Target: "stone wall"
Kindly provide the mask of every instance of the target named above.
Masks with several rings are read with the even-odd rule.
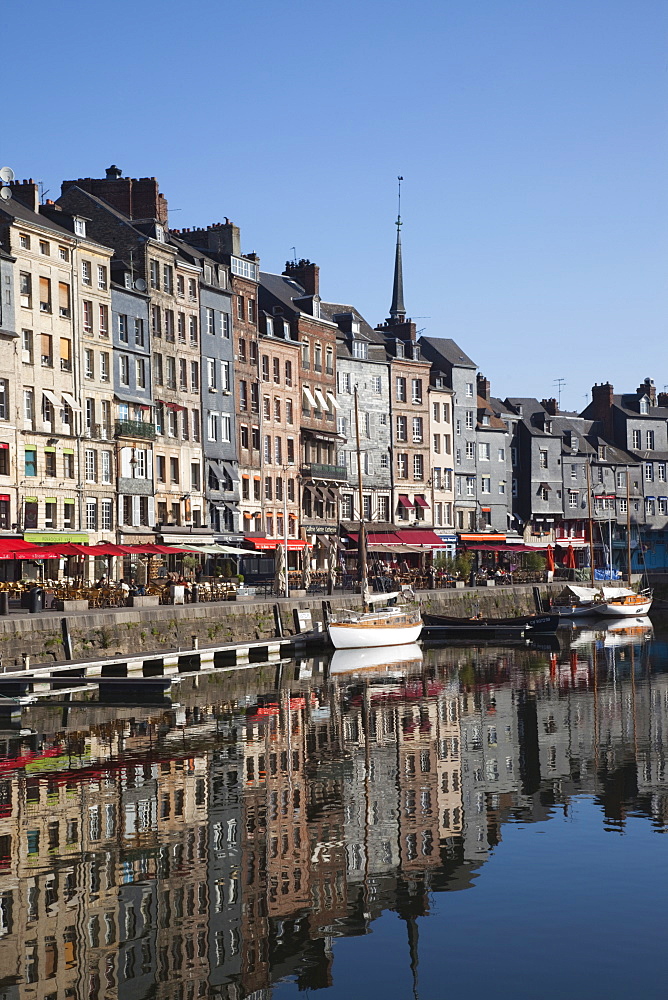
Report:
[[[275,635],[274,604],[279,606],[285,635],[293,632],[293,608],[311,609],[314,622],[322,621],[322,598],[206,604],[87,612],[67,616],[74,660],[98,657],[192,648],[192,641],[195,636],[201,647],[267,639]],[[5,671],[22,665],[24,655],[30,655],[32,665],[65,661],[60,614],[47,613],[0,618],[0,660]],[[534,611],[532,586],[519,586],[423,592],[419,596],[425,610],[463,616],[479,613],[503,617]],[[359,607],[359,595],[331,598],[332,607]],[[540,589],[544,597],[548,589],[544,584]],[[560,584],[551,589],[561,590]]]

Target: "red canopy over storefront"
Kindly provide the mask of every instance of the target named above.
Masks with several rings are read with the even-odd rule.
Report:
[[[279,539],[246,537],[245,541],[253,543],[256,550],[272,550],[278,547],[284,547],[284,539]],[[308,544],[304,541],[295,539],[288,539],[288,550],[301,550]],[[249,555],[252,555],[252,550],[249,550]]]

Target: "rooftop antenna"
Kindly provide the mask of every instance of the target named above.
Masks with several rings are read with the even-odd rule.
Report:
[[[293,253],[293,262],[295,265],[297,264],[296,247],[293,246],[291,249]]]
[[[561,409],[561,397],[562,385],[567,384],[565,378],[558,378],[553,380],[553,384],[556,384],[558,388],[558,408]]]
[[[40,203],[44,205],[46,195],[50,192],[50,188],[45,190],[43,181],[39,181],[40,197]]]
[[[10,185],[15,178],[14,171],[9,167],[5,166],[0,169],[0,199],[7,201],[12,197],[12,193]]]

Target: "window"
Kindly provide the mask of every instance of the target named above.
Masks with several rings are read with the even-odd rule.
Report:
[[[294,464],[295,460],[295,443],[293,438],[287,438],[287,464]]]
[[[241,295],[237,295],[237,318],[242,321],[245,319],[245,310],[244,297]]]
[[[465,425],[466,429],[473,429],[474,425],[474,412],[468,409],[465,413]]]
[[[119,314],[118,319],[118,324],[119,340],[123,343],[128,343],[128,318],[126,314]]]
[[[154,379],[155,384],[161,386],[163,383],[163,354],[155,353],[153,357]]]
[[[207,431],[208,441],[218,441],[218,436],[219,414],[214,412],[209,412],[207,418]]]
[[[639,410],[640,414],[645,415],[649,415],[649,404],[648,399],[644,398],[639,401]]]
[[[169,437],[176,438],[178,435],[178,411],[171,409],[167,409],[167,432]]]
[[[173,267],[164,263],[163,268],[163,288],[166,293],[171,295],[173,292]]]
[[[664,497],[660,497],[658,500],[658,511],[659,515],[665,516],[668,512],[668,498]]]
[[[480,442],[478,448],[478,456],[479,460],[484,461],[490,461],[490,444],[486,442]]]
[[[41,254],[46,256],[50,256],[50,245],[48,241],[40,240],[39,243],[39,249]]]
[[[108,319],[108,306],[104,304],[99,304],[99,337],[108,337],[109,332]]]
[[[469,497],[473,497],[475,494],[475,476],[467,476],[465,481],[466,485],[466,495]]]
[[[648,430],[646,433],[646,450],[654,450],[654,442],[655,438],[654,431]]]
[[[632,447],[635,449],[641,449],[641,430],[632,430]]]
[[[32,389],[24,389],[24,421],[27,423],[32,423],[34,419],[34,393]]]
[[[656,467],[657,479],[660,482],[666,482],[666,463],[658,463]]]
[[[6,379],[0,379],[0,419],[9,419],[9,381]]]
[[[99,356],[99,373],[100,381],[109,381],[110,374],[109,373],[109,354],[106,352],[101,352]]]
[[[471,460],[475,458],[475,443],[471,441],[467,441],[465,445],[465,450],[466,458]]]
[[[127,355],[120,355],[119,360],[119,377],[122,385],[129,386],[129,359]],[[86,377],[92,377],[91,375]]]
[[[270,397],[266,395],[263,399],[263,416],[265,420],[270,420],[271,418]]]
[[[49,278],[39,277],[40,303],[40,311],[42,312],[51,313],[52,309],[51,300],[51,282]]]
[[[407,385],[406,378],[402,377],[396,377],[396,398],[397,402],[406,402],[407,396]]]
[[[366,359],[368,356],[368,346],[366,342],[358,340],[352,340],[352,357],[359,359]]]
[[[166,385],[172,389],[176,389],[176,358],[169,356],[166,359]]]
[[[644,468],[645,470],[645,481],[650,482],[654,480],[654,473],[653,464],[650,462],[646,463]]]
[[[135,345],[143,347],[144,345],[144,320],[138,317],[135,317],[134,322],[134,327]]]
[[[45,509],[44,528],[57,528],[57,503],[50,501],[45,501]]]
[[[24,363],[33,364],[33,334],[31,330],[22,330],[22,359]]]
[[[199,365],[197,361],[192,361],[190,364],[190,384],[192,392],[199,392]]]
[[[226,339],[230,339],[230,314],[223,312],[220,314],[221,320],[222,332],[222,336]]]
[[[505,462],[505,455],[506,455],[504,447],[500,447],[499,449],[498,447],[498,461],[503,462]]]
[[[65,451],[63,455],[64,473],[64,477],[70,479],[74,478],[74,455],[72,451]]]
[[[301,347],[302,363],[302,367],[306,369],[310,369],[310,345],[308,339],[303,339]]]
[[[191,347],[196,347],[198,344],[198,322],[196,316],[191,315],[189,318],[189,338]]]
[[[161,314],[161,309],[157,306],[151,306],[151,328],[153,336],[160,338],[162,337]]]
[[[255,301],[249,297],[248,302],[248,322],[254,325],[255,321]]]
[[[28,308],[32,308],[32,278],[30,273],[26,272],[20,272],[19,279],[20,301],[22,307]]]
[[[408,479],[408,454],[397,454],[397,477],[401,479]]]
[[[199,442],[200,438],[200,415],[198,410],[191,410],[192,418],[192,438],[194,442]]]
[[[207,386],[210,391],[216,391],[217,386],[216,373],[216,366],[215,359],[207,358]]]
[[[83,319],[83,332],[89,335],[93,335],[93,303],[89,301],[82,301]]]
[[[399,415],[396,419],[396,440],[402,442],[407,441],[407,417]]]
[[[149,267],[150,271],[150,287],[159,290],[160,286],[160,268],[158,260],[151,259]]]
[[[89,286],[92,285],[92,267],[91,262],[86,260],[82,260],[81,265],[81,271],[82,283]]]
[[[501,495],[505,495],[506,491],[506,482],[504,481],[499,481],[498,488],[498,493]]]
[[[466,383],[466,395],[469,399],[473,397],[473,393],[474,387],[473,383]]]
[[[111,451],[102,451],[99,453],[100,461],[100,481],[104,484],[110,484],[112,480],[111,469],[112,471],[111,458]]]
[[[486,494],[491,494],[491,477],[487,476],[481,476],[481,493]]]
[[[97,501],[93,499],[88,499],[86,502],[86,526],[87,530],[97,530]]]
[[[136,359],[136,384],[137,388],[145,389],[146,385],[146,361],[143,359]]]
[[[94,352],[90,349],[84,349],[84,374],[86,379],[94,379]]]
[[[64,282],[59,282],[58,289],[59,287],[59,314],[61,318],[69,318],[70,314],[70,285]]]
[[[55,449],[45,449],[45,475],[50,478],[56,477],[57,474],[56,469],[56,456]],[[3,449],[3,455],[7,453]]]
[[[282,439],[277,436],[274,442],[274,460],[276,465],[282,465]]]
[[[423,440],[423,418],[414,416],[412,424],[412,437],[413,443],[421,443]]]
[[[31,245],[30,236],[26,234],[21,233],[19,236],[19,245],[21,249],[28,249],[29,251]]]
[[[166,309],[164,315],[164,322],[165,340],[170,343],[175,343],[174,311],[170,309]],[[177,318],[178,322],[179,341],[185,342],[184,314],[179,313]]]
[[[42,367],[53,367],[53,354],[52,337],[47,334],[41,334],[40,341],[41,339],[41,363]]]
[[[280,398],[276,397],[274,399],[274,420],[280,423],[281,419],[281,402]]]
[[[649,516],[654,516],[655,512],[655,502],[654,498],[648,497],[645,500],[645,514]]]
[[[412,379],[412,400],[413,404],[422,404],[422,379]]]
[[[170,457],[170,480],[172,484],[179,484],[179,461],[178,457]]]
[[[85,449],[85,478],[86,482],[96,482],[96,452],[92,449]]]
[[[101,502],[101,520],[100,527],[102,531],[110,531],[113,527],[113,500],[109,499],[103,499]]]

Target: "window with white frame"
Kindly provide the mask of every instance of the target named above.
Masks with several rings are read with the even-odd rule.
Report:
[[[645,475],[644,477],[647,482],[653,481],[654,475],[653,463],[647,462],[644,467],[645,471]]]
[[[423,480],[424,476],[424,456],[421,454],[415,454],[413,457],[413,478],[416,480]]]
[[[506,457],[505,448],[503,447],[499,447],[498,450],[498,461],[503,462],[505,462]]]
[[[423,395],[423,384],[422,379],[413,378],[411,384],[412,392],[412,396],[411,396],[413,404],[418,404],[422,403]]]
[[[373,392],[376,394],[381,394],[382,390],[382,378],[379,376],[373,376],[371,380]]]
[[[466,429],[473,429],[474,425],[474,411],[468,409],[465,413],[465,425]]]
[[[99,375],[101,381],[109,381],[110,376],[109,361],[109,354],[106,352],[101,352],[99,356]]]
[[[341,516],[342,520],[353,520],[353,496],[350,494],[343,494],[341,497]]]
[[[469,497],[473,497],[475,494],[475,485],[476,481],[474,476],[466,476],[466,495]]]
[[[398,376],[396,379],[396,400],[399,402],[406,402],[407,396],[407,382],[405,377]]]
[[[480,442],[478,446],[478,456],[479,460],[484,461],[490,461],[490,444],[487,442]]]
[[[86,260],[82,260],[81,265],[82,283],[89,286],[92,284],[92,267],[91,262]]]
[[[209,390],[216,390],[217,386],[216,365],[215,359],[207,358],[207,385]]]
[[[475,459],[475,443],[472,441],[467,441],[465,446],[466,456],[467,459]]]
[[[491,494],[491,477],[487,476],[481,476],[481,493],[486,494]]]
[[[102,290],[106,290],[107,286],[107,267],[98,264],[97,269],[97,285],[98,289]]]
[[[542,469],[548,469],[548,451],[543,449],[539,450],[539,467]]]
[[[668,498],[664,497],[660,497],[658,500],[658,511],[659,515],[665,516],[668,512]]]
[[[440,454],[441,448],[441,434],[433,434],[433,452],[436,454]]]
[[[86,482],[96,482],[96,452],[92,449],[85,449],[85,478]]]
[[[397,454],[397,477],[401,479],[408,479],[408,455],[403,453]]]
[[[206,329],[207,334],[211,335],[215,335],[215,313],[213,308],[207,307],[205,315]]]
[[[380,469],[384,470],[389,469],[389,456],[386,452],[382,452],[380,456],[379,465],[380,463]]]
[[[666,482],[666,463],[657,463],[656,469],[657,475],[657,480],[660,482]]]
[[[209,441],[218,441],[219,419],[219,414],[214,412],[209,412],[207,416],[207,435]]]
[[[471,398],[473,397],[474,391],[474,384],[471,382],[467,383],[466,384],[466,397]]]
[[[653,430],[647,430],[646,433],[646,450],[654,450],[655,435]]]
[[[412,425],[412,437],[413,443],[421,443],[423,440],[423,417],[414,417]]]
[[[111,452],[107,450],[100,452],[100,481],[104,484],[111,484],[112,480],[112,471]]]
[[[628,506],[626,498],[619,498],[619,514],[627,514]]]
[[[396,441],[403,442],[407,440],[407,416],[399,415],[396,419]]]
[[[129,384],[129,357],[126,355],[120,355],[119,360],[119,375],[121,384],[128,386]]]
[[[632,431],[632,447],[635,449],[641,449],[641,431],[638,429]]]
[[[220,422],[221,430],[221,442],[230,442],[231,438],[231,416],[222,413]]]
[[[645,500],[645,514],[648,516],[655,516],[655,499],[651,497],[647,497]]]
[[[109,499],[104,499],[101,501],[100,522],[100,526],[101,530],[106,531],[112,530],[113,526],[113,500]]]
[[[94,499],[86,499],[86,529],[95,531],[97,528],[97,501]]]
[[[505,495],[506,491],[506,483],[504,480],[500,480],[498,484],[498,491],[499,495]]]
[[[579,505],[579,492],[575,490],[568,490],[568,505],[570,509],[577,509]]]
[[[227,361],[220,361],[221,375],[221,391],[229,391],[231,387],[230,378],[230,363]]]
[[[137,448],[134,453],[135,464],[134,469],[134,477],[138,479],[147,479],[147,449]]]
[[[84,374],[87,379],[94,379],[94,352],[89,349],[84,349]]]

